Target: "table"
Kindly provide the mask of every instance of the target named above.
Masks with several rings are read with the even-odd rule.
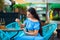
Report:
[[[0,25],[0,29],[5,29],[5,25]]]
[[[18,35],[17,34],[21,31],[23,30],[18,30],[12,29],[0,29],[1,30],[2,30],[2,32],[6,35],[8,34],[5,32],[17,32],[15,35],[10,38],[10,40],[13,40],[14,37]]]

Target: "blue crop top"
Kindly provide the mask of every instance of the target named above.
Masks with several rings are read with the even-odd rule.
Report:
[[[25,27],[25,29],[33,31],[34,30],[39,30],[40,28],[40,24],[38,20],[38,22],[34,22],[28,19],[26,19],[23,24],[27,25]]]

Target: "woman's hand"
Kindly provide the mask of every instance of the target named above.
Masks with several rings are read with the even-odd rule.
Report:
[[[26,30],[24,29],[23,30],[26,34]]]
[[[24,28],[23,30],[27,35],[28,33]]]
[[[15,20],[16,22],[20,22],[20,19],[16,18]]]
[[[20,28],[22,31],[25,25],[20,22],[20,19],[16,18],[15,21],[18,22],[19,26],[20,24]]]
[[[38,30],[34,30],[33,32],[28,32],[24,29],[23,28],[24,33],[28,35],[34,36],[38,34]]]
[[[24,31],[24,28],[20,28],[20,29]]]

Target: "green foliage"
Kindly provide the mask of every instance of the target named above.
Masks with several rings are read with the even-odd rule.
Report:
[[[53,20],[60,21],[60,18],[57,13],[56,16],[53,17]]]
[[[50,9],[54,10],[54,8],[60,8],[60,3],[50,3],[48,4],[49,8]]]
[[[15,8],[26,9],[26,5],[24,4],[16,4],[12,6],[14,7],[12,8]]]
[[[24,10],[28,7],[26,6],[29,6],[33,3],[27,3],[23,4],[17,4],[13,5],[13,8],[19,8]]]

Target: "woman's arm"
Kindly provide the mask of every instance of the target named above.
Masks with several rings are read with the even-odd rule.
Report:
[[[38,30],[34,30],[33,32],[26,32],[25,28],[24,31],[27,35],[29,35],[34,36],[38,34]]]
[[[20,21],[17,17],[15,21],[19,23],[17,24],[19,24],[21,29],[23,29],[25,25],[25,24],[20,23]]]

